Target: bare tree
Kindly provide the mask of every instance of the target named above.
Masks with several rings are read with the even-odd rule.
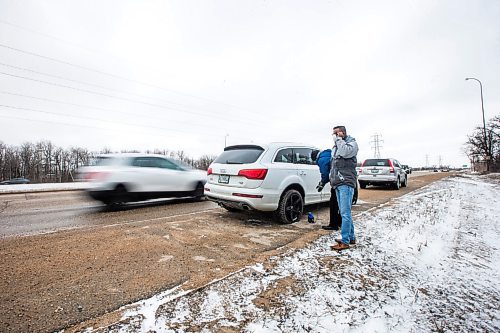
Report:
[[[213,155],[203,155],[195,162],[195,166],[199,169],[206,170],[208,170],[209,165],[215,160],[217,156]]]
[[[486,138],[484,135],[484,129],[479,126],[475,128],[472,134],[468,136],[467,142],[465,144],[464,150],[471,161],[477,161],[482,159],[487,164],[487,169],[489,172],[491,163],[498,163],[500,160],[500,116],[496,116],[487,122],[486,128]]]

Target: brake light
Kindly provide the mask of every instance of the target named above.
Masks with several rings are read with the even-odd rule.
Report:
[[[108,177],[109,173],[107,172],[89,172],[85,174],[85,181],[101,181]]]
[[[390,168],[390,173],[395,173],[395,169],[394,168],[391,160],[388,160]]]
[[[247,178],[250,179],[262,180],[266,177],[268,169],[243,169],[238,172],[238,176],[242,176]]]
[[[207,173],[207,175],[209,175],[213,173],[212,168],[208,168]]]

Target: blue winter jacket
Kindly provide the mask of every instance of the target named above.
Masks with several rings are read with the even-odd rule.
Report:
[[[328,183],[329,181],[329,177],[331,165],[331,149],[327,149],[327,150],[322,151],[318,156],[316,163],[319,167],[321,175],[321,183],[324,185]]]

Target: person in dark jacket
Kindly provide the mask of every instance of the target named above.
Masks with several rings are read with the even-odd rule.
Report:
[[[344,126],[337,126],[333,128],[334,142],[334,146],[332,155],[330,177],[330,183],[332,187],[336,191],[339,208],[342,219],[341,234],[341,239],[335,239],[337,244],[331,246],[332,249],[339,251],[349,248],[351,244],[356,244],[356,239],[351,209],[354,192],[356,187],[357,179],[356,165],[357,161],[358,146],[356,140],[352,137],[348,135]]]
[[[318,156],[318,151],[313,151],[312,158],[320,168],[321,179],[317,187],[318,192],[321,192],[326,184],[330,182],[329,177],[331,165],[331,149],[328,149],[321,151]],[[342,222],[340,214],[336,195],[335,190],[331,187],[330,206],[330,220],[329,225],[322,226],[322,229],[327,230],[339,230],[341,226]]]

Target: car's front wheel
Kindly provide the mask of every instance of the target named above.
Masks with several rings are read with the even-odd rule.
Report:
[[[296,190],[290,189],[283,194],[280,200],[278,208],[276,212],[277,217],[278,221],[284,224],[288,224],[300,221],[301,217],[303,213],[304,205],[302,195]]]
[[[196,190],[195,188],[193,197],[194,196],[196,200],[200,200],[204,199],[204,184],[200,182],[197,185]]]
[[[408,180],[407,175],[405,175],[404,180],[401,184],[402,187],[407,187],[408,183]]]

